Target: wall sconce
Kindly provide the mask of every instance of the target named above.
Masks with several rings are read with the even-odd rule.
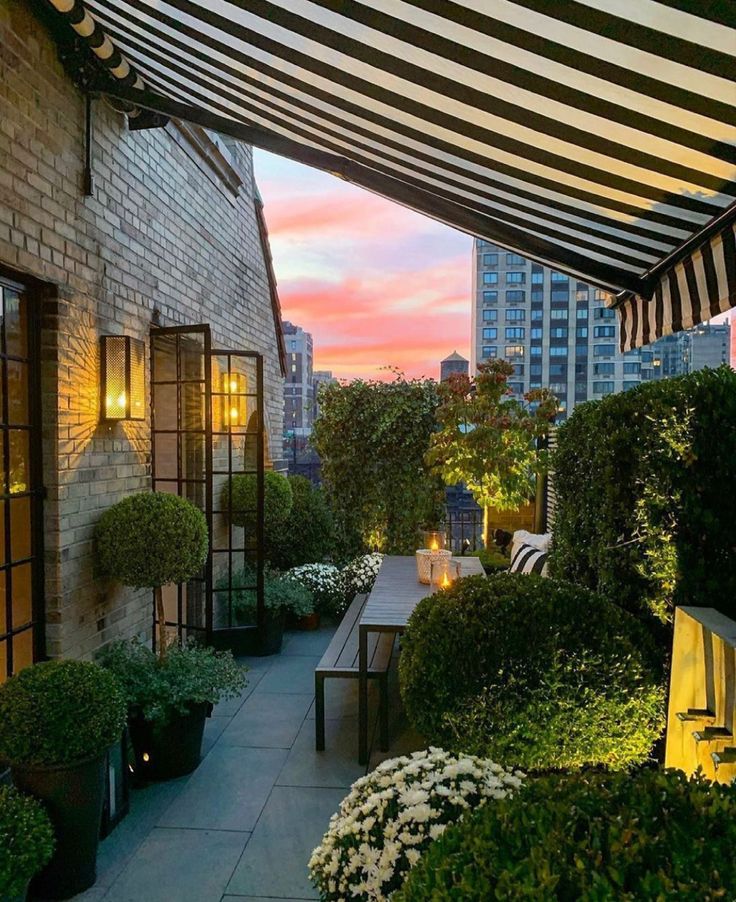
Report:
[[[230,371],[222,373],[222,428],[226,431],[231,428],[245,426],[247,422],[247,399],[246,395],[247,387],[246,378],[243,374]]]
[[[101,357],[101,394],[102,406],[101,417],[102,421],[145,420],[145,375],[144,342],[127,336],[105,335],[100,337]]]

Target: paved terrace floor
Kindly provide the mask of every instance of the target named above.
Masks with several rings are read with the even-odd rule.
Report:
[[[319,898],[307,877],[306,864],[350,784],[367,770],[357,764],[357,680],[326,680],[326,752],[316,752],[314,746],[314,669],[332,637],[332,628],[313,632],[287,633],[281,655],[243,660],[250,667],[248,687],[238,699],[220,704],[207,722],[202,763],[191,776],[132,791],[131,811],[99,848],[97,885],[75,899],[93,902],[199,902],[287,900],[294,902]],[[376,692],[371,691],[371,770],[382,759],[422,747],[421,741],[405,724],[399,708],[395,666],[392,670],[391,752],[383,755],[376,750]]]

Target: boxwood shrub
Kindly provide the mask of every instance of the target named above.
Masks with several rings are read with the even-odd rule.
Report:
[[[544,777],[527,783],[516,795],[483,808],[450,827],[429,849],[411,872],[403,888],[393,898],[394,902],[486,902],[491,899],[578,900],[585,902],[661,902],[668,899],[684,902],[736,898],[736,792],[733,787],[710,783],[699,776],[689,780],[681,772],[646,769],[634,775],[589,773]]]
[[[302,476],[290,476],[287,481],[291,487],[293,503],[287,518],[277,529],[271,531],[267,537],[266,555],[274,568],[285,571],[301,565],[324,561],[333,555],[335,548],[335,524],[323,490],[314,486],[308,479]]]
[[[603,765],[617,770],[646,760],[665,723],[663,679],[651,638],[636,618],[585,588],[532,575],[499,574],[488,577],[466,577],[450,588],[423,599],[412,614],[402,644],[400,663],[401,692],[409,719],[431,744],[492,758],[500,764],[530,770]]]
[[[257,474],[238,474],[231,477],[229,481],[223,486],[221,499],[222,509],[230,512],[230,518],[233,524],[254,531],[256,527],[257,495]],[[292,487],[287,477],[274,471],[265,471],[264,476],[264,532],[267,543],[271,535],[283,527],[291,511],[293,504]]]
[[[95,663],[70,660],[59,660],[34,665],[25,669],[0,686],[0,764],[27,766],[51,766],[72,764],[101,754],[120,738],[126,719],[126,704],[122,689],[115,677]]]
[[[55,841],[51,823],[41,803],[20,793],[11,786],[0,786],[0,899],[8,900],[25,898],[26,886],[32,877],[48,863],[54,850]]]
[[[645,383],[630,391],[578,406],[558,433],[558,446],[553,463],[557,501],[550,568],[553,574],[589,587],[646,619],[668,623],[677,604],[714,606],[731,618],[736,617],[736,493],[729,489],[736,481],[736,373],[726,366],[677,378]]]

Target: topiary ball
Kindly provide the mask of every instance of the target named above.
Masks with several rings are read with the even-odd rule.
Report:
[[[646,769],[634,774],[583,773],[564,776],[549,776],[526,783],[514,797],[483,808],[449,829],[428,849],[392,902],[485,902],[489,899],[581,900],[653,902],[669,899],[681,902],[736,898],[736,792],[732,786],[713,784],[698,776],[689,780],[682,772]]]
[[[401,692],[409,719],[430,743],[479,755],[526,771],[601,765],[621,769],[645,761],[664,726],[664,681],[651,639],[637,619],[587,589],[533,575],[501,574],[489,577],[469,577],[421,601],[412,614],[403,640],[400,661]]]
[[[138,588],[147,587],[153,588],[171,583],[182,583],[196,575],[202,567],[208,555],[208,534],[206,518],[202,512],[186,499],[168,493],[154,492],[131,495],[106,510],[100,518],[95,531],[99,571],[101,575],[116,579],[125,585]]]
[[[222,496],[222,508],[229,512],[231,522],[235,525],[249,529],[256,529],[257,495],[257,474],[239,474],[231,477],[230,481],[224,486]],[[264,476],[264,530],[267,534],[283,525],[291,512],[293,501],[292,489],[288,479],[283,475],[274,471],[265,471]]]
[[[42,663],[26,668],[0,686],[0,763],[12,766],[51,766],[73,764],[102,754],[114,743],[119,741],[126,719],[126,703],[121,686],[113,675],[95,663],[70,660],[62,660]]]
[[[53,830],[48,816],[42,805],[34,799],[20,793],[11,786],[0,786],[0,899],[6,900],[25,898],[26,887],[31,878],[47,864],[51,857],[55,843]]]

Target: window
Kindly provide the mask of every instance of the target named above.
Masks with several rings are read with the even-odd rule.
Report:
[[[558,357],[567,356],[568,351],[566,346],[552,346],[549,350],[550,357]]]
[[[549,386],[550,390],[557,395],[566,393],[567,389],[567,383],[563,382],[551,382]]]
[[[524,357],[524,349],[523,345],[507,345],[505,349],[505,356],[511,359]]]
[[[567,338],[568,334],[568,330],[567,327],[555,327],[550,329],[550,336],[554,338]]]
[[[588,338],[588,326],[577,326],[576,329],[576,338]]]
[[[483,272],[483,278],[482,280],[484,285],[498,285],[498,272]]]
[[[550,312],[550,320],[567,320],[569,315],[567,308],[563,308],[559,309],[552,309]]]
[[[554,283],[569,283],[569,277],[565,274],[556,271],[552,271],[551,276],[551,281]]]
[[[526,262],[525,258],[515,253],[507,253],[506,258],[506,266],[515,265],[524,265]]]
[[[506,273],[506,284],[525,284],[525,279],[526,273],[523,271],[510,271]]]
[[[552,287],[550,293],[550,298],[552,302],[567,302],[569,299],[569,294],[567,288],[558,288]]]
[[[594,366],[594,375],[599,376],[613,375],[615,371],[615,364],[612,362],[604,362],[602,363],[596,363]]]
[[[588,308],[586,307],[576,309],[576,319],[583,320],[587,321],[588,315]]]
[[[587,343],[585,344],[577,345],[575,351],[577,357],[588,357],[588,348]]]
[[[615,348],[614,344],[603,344],[594,346],[594,357],[613,356],[615,353]]]
[[[566,375],[567,368],[566,364],[556,363],[551,363],[549,367],[549,371],[550,377],[562,377]]]
[[[482,312],[482,318],[484,322],[497,322],[498,312],[496,309],[484,309]]]
[[[532,327],[530,331],[530,338],[533,340],[541,340],[543,333],[543,328],[539,327]]]
[[[482,329],[482,337],[484,341],[490,340],[494,340],[497,338],[498,332],[497,328],[493,327],[487,327]]]
[[[639,374],[641,370],[641,364],[638,362],[627,362],[625,361],[623,365],[623,370],[624,374]]]
[[[508,382],[507,384],[509,389],[511,389],[514,393],[519,394],[523,394],[524,391],[523,382]]]
[[[498,299],[498,291],[483,291],[483,304],[493,304],[497,303]]]
[[[543,320],[544,313],[543,308],[532,308],[530,315],[531,320],[536,321]]]
[[[535,376],[542,376],[542,364],[530,364],[530,375]]]
[[[611,338],[615,337],[616,331],[615,326],[596,326],[594,329],[594,338]]]
[[[578,287],[575,294],[576,300],[578,302],[588,302],[588,287],[582,288]]]
[[[525,364],[514,364],[513,367],[514,372],[514,376],[524,376],[525,370]]]
[[[534,380],[530,381],[530,390],[543,388],[542,387],[542,382],[539,380]]]
[[[530,348],[530,356],[542,356],[542,345],[532,345]]]
[[[640,353],[640,359],[642,364],[652,364],[653,360],[653,351],[648,351],[642,350]]]
[[[612,309],[605,307],[599,307],[594,310],[594,318],[597,319],[611,320],[615,319],[616,311]]]
[[[627,391],[639,385],[641,383],[637,380],[624,380],[623,385],[623,391]]]
[[[610,293],[600,289],[596,289],[594,292],[594,296],[595,300],[607,302],[611,297]]]
[[[576,400],[581,400],[586,398],[587,392],[587,382],[575,382],[575,390]]]
[[[596,394],[609,394],[613,393],[614,389],[614,381],[593,381],[593,392]]]
[[[532,271],[531,278],[531,285],[542,285],[544,281],[544,274],[542,270],[536,270],[536,269]]]
[[[487,266],[489,267],[498,265],[498,253],[485,253],[482,257],[483,266]]]
[[[482,239],[477,239],[477,246],[480,248],[487,246],[488,244],[489,243]]]
[[[520,322],[525,321],[525,314],[527,312],[523,309],[507,309],[505,315],[507,322]]]
[[[587,371],[587,363],[583,362],[584,363],[575,363],[575,372],[576,376],[585,376]]]
[[[506,340],[523,340],[525,337],[525,329],[522,327],[507,327],[505,330],[505,336]]]
[[[544,303],[544,294],[543,289],[535,288],[533,287],[531,291],[531,302]]]
[[[497,346],[482,346],[482,354],[483,358],[497,358]]]
[[[525,300],[525,290],[514,289],[512,290],[506,290],[506,303],[523,303]]]

